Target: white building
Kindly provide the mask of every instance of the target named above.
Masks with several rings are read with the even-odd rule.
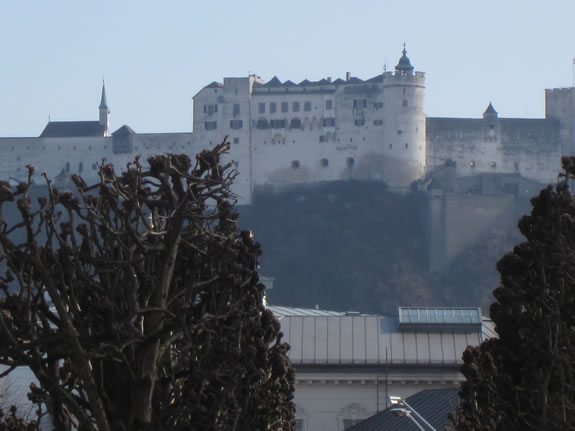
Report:
[[[296,369],[296,387],[295,398],[298,430],[313,431],[333,430],[340,431],[386,408],[386,395],[396,395],[405,398],[426,389],[458,387],[463,378],[459,371],[463,351],[469,345],[475,346],[494,334],[491,322],[482,318],[478,308],[399,308],[399,315],[395,317],[280,307],[269,307],[280,320],[284,340],[291,345],[289,357]]]
[[[560,156],[575,151],[574,115],[575,107],[575,88],[546,90],[546,114],[544,119],[520,119],[500,118],[491,103],[481,118],[432,118],[425,115],[425,77],[423,72],[415,72],[404,50],[394,72],[385,72],[365,81],[347,74],[345,79],[326,78],[319,81],[283,82],[276,77],[267,82],[254,75],[237,78],[224,78],[223,83],[213,82],[194,95],[193,133],[169,133],[141,134],[124,125],[111,134],[109,111],[104,87],[96,121],[50,122],[39,137],[0,138],[0,149],[4,156],[0,162],[0,178],[22,181],[26,176],[25,164],[32,164],[52,177],[68,178],[72,173],[80,173],[89,182],[97,180],[97,164],[105,158],[120,168],[140,154],[143,160],[156,153],[183,152],[192,156],[229,136],[232,146],[230,157],[240,171],[233,187],[241,204],[250,204],[255,190],[274,190],[292,185],[351,179],[383,181],[393,189],[406,190],[414,181],[426,179],[447,165],[455,169],[456,176],[463,177],[481,174],[513,174],[544,184],[554,182],[560,167]]]

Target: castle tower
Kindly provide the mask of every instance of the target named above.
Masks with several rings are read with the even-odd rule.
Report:
[[[575,88],[563,88],[549,89],[545,90],[545,117],[559,122],[560,131],[561,151],[561,155],[575,155]]]
[[[411,64],[404,45],[401,58],[395,68],[395,72],[385,72],[383,83],[383,110],[384,117],[383,146],[383,152],[389,161],[384,168],[383,176],[387,183],[394,187],[407,187],[414,181],[422,178],[425,172],[426,148],[426,124],[424,104],[424,72],[414,72],[414,68]]]
[[[109,116],[110,112],[107,103],[106,98],[105,85],[103,81],[101,100],[99,107],[99,124],[105,126],[104,136],[110,136],[109,127]]]

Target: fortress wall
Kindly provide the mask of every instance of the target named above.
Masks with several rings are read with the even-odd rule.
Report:
[[[80,174],[88,180],[96,177],[96,166],[103,158],[112,159],[112,142],[110,137],[77,137],[73,138],[0,138],[0,150],[4,156],[0,161],[0,178],[21,181],[25,180],[27,173],[25,165],[34,165],[38,178],[36,182],[44,181],[38,175],[45,171],[49,178],[54,178],[63,171],[69,175],[73,173]]]
[[[490,120],[478,119],[427,118],[427,143],[428,147],[427,162],[428,170],[444,165],[448,160],[456,162],[456,176],[478,175],[482,173],[517,174],[542,183],[550,183],[555,181],[560,165],[559,127],[555,121],[538,119],[529,120],[501,119]]]

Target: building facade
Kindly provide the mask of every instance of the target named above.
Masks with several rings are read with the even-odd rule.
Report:
[[[290,345],[289,357],[296,370],[295,405],[299,430],[312,431],[328,430],[341,431],[387,408],[387,396],[393,395],[405,398],[424,390],[450,388],[458,388],[463,378],[459,371],[462,364],[462,354],[466,347],[479,345],[484,339],[494,336],[492,322],[481,317],[479,308],[400,308],[397,316],[385,316],[280,307],[269,307],[279,319],[284,338]]]
[[[559,171],[561,155],[574,153],[575,88],[545,90],[546,114],[544,119],[518,119],[500,118],[491,103],[481,118],[435,118],[425,116],[425,74],[414,70],[404,48],[396,68],[365,80],[346,74],[345,79],[293,82],[280,80],[276,77],[267,82],[254,75],[238,78],[224,78],[223,83],[213,82],[194,95],[193,132],[141,134],[124,125],[111,134],[109,110],[103,86],[97,121],[50,122],[39,137],[17,138],[0,138],[0,150],[5,155],[0,162],[0,177],[17,181],[25,179],[27,163],[39,167],[51,177],[68,178],[73,173],[79,173],[88,181],[97,180],[97,164],[106,158],[120,168],[139,154],[144,161],[149,155],[166,152],[184,152],[192,155],[229,137],[231,148],[229,160],[233,160],[239,172],[234,188],[241,204],[250,204],[256,190],[275,190],[294,185],[351,179],[381,181],[397,191],[407,190],[416,181],[425,181],[447,165],[454,168],[457,177],[491,174],[515,175],[543,184],[554,182]]]

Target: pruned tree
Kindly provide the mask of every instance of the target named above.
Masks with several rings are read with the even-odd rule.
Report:
[[[262,302],[264,287],[258,280],[257,264],[261,249],[249,232],[238,232],[234,197],[229,188],[236,174],[231,164],[221,166],[219,157],[230,149],[226,142],[200,153],[193,162],[187,155],[162,154],[148,159],[149,170],[136,159],[119,175],[109,163],[99,166],[99,183],[89,186],[79,177],[74,175],[75,192],[58,192],[47,178],[48,196],[33,202],[30,195],[33,171],[29,166],[29,179],[12,190],[8,183],[0,182],[0,209],[16,204],[20,220],[12,226],[0,215],[1,272],[0,277],[0,362],[10,367],[28,366],[38,381],[31,397],[46,405],[56,429],[102,430],[289,430],[294,426],[293,384],[294,374],[286,354],[288,347],[282,341],[278,322]]]
[[[468,348],[464,355],[463,375],[467,378],[460,391],[461,403],[452,420],[456,430],[575,430],[575,201],[569,189],[569,181],[575,178],[575,157],[564,157],[562,161],[564,170],[555,188],[548,187],[532,200],[532,213],[519,221],[519,229],[526,239],[500,260],[497,267],[501,275],[501,285],[493,292],[497,302],[491,305],[490,312],[498,337],[487,341],[475,348]]]

